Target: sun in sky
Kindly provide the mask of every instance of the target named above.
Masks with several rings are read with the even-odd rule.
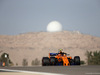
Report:
[[[61,23],[60,23],[57,21],[54,21],[50,22],[47,26],[47,32],[57,32],[62,31],[62,27]]]

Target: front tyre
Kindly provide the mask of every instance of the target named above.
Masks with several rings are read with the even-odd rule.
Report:
[[[75,56],[74,59],[74,64],[76,65],[80,65],[80,57],[79,56]]]
[[[50,64],[50,59],[47,57],[43,57],[42,60],[42,66],[49,66]]]

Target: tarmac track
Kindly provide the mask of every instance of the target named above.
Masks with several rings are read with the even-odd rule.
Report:
[[[53,73],[61,74],[70,75],[100,75],[100,66],[96,65],[97,66],[45,66],[41,67],[43,66],[29,67],[0,67],[0,69],[5,69],[18,70],[28,71],[39,72]]]

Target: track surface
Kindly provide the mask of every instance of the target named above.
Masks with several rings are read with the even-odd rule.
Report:
[[[60,74],[71,75],[100,75],[100,66],[47,66],[41,67],[43,66],[38,66],[36,67],[0,67],[0,69],[5,69],[18,70],[31,71],[41,72],[54,73]]]

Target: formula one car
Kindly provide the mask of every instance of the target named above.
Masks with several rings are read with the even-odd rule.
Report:
[[[49,53],[49,57],[43,57],[42,60],[42,66],[51,66],[49,65],[58,66],[60,65],[61,66],[65,66],[76,65],[80,65],[80,57],[79,56],[75,56],[73,60],[71,56],[68,56],[70,55],[61,51],[58,53]]]

